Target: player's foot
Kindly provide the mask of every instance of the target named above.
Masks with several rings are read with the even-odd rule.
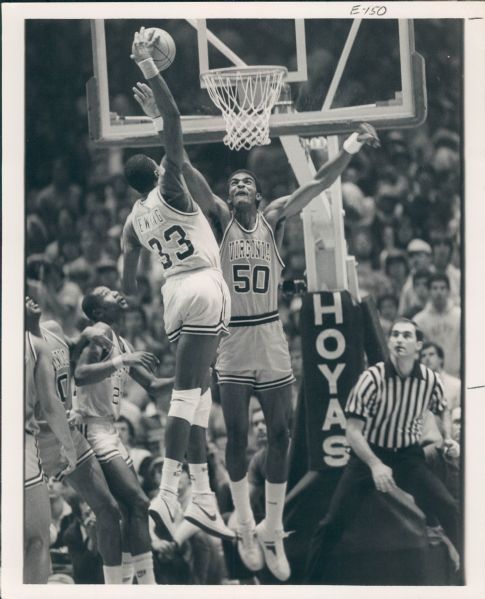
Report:
[[[186,520],[194,524],[209,534],[220,538],[229,540],[235,538],[235,532],[228,528],[225,524],[219,511],[214,493],[193,493],[192,500],[185,510],[184,517]]]
[[[262,551],[255,534],[255,524],[253,520],[247,525],[238,525],[236,532],[238,544],[237,545],[239,555],[242,561],[247,568],[252,571],[258,571],[262,569],[264,565],[264,559]]]
[[[270,531],[266,529],[264,520],[257,525],[255,530],[257,539],[263,551],[265,561],[268,568],[273,575],[279,580],[284,581],[288,579],[291,573],[289,564],[285,553],[283,539],[289,535],[282,530]]]
[[[163,540],[174,541],[176,526],[176,515],[178,508],[178,500],[176,495],[168,491],[161,491],[152,500],[149,507],[149,515],[155,523],[154,531],[158,538]]]

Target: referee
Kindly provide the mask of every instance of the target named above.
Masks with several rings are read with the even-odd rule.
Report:
[[[326,516],[320,523],[312,541],[307,568],[307,582],[318,582],[321,578],[323,565],[357,510],[362,499],[362,492],[375,486],[379,491],[392,493],[398,486],[413,496],[417,504],[426,515],[437,517],[454,546],[458,549],[458,505],[444,485],[426,465],[423,451],[419,444],[424,417],[428,409],[439,415],[446,406],[440,376],[419,362],[418,357],[422,344],[422,334],[415,323],[400,317],[392,326],[389,339],[390,360],[376,364],[363,372],[348,398],[345,411],[347,418],[346,437],[351,449],[350,458],[333,496]]]

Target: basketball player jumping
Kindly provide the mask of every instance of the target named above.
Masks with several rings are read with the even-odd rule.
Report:
[[[275,200],[262,211],[258,208],[262,197],[258,181],[252,172],[242,169],[230,175],[227,203],[214,195],[204,177],[185,159],[182,172],[189,191],[216,230],[224,231],[220,248],[223,274],[231,292],[232,314],[230,324],[231,334],[222,340],[216,365],[223,409],[228,435],[226,450],[226,464],[230,477],[230,485],[238,522],[238,548],[242,560],[249,569],[256,571],[263,566],[262,548],[267,566],[278,579],[285,580],[290,576],[290,568],[284,552],[282,518],[286,488],[287,470],[288,424],[291,408],[291,385],[293,381],[288,347],[277,311],[277,294],[283,265],[278,249],[282,241],[285,219],[299,213],[313,198],[331,185],[348,165],[353,155],[365,144],[375,147],[380,144],[373,126],[362,124],[344,143],[343,148],[336,158],[323,165],[312,180],[299,187],[293,194]],[[248,410],[250,397],[255,392],[263,408],[268,428],[268,454],[266,464],[266,519],[256,527],[249,500],[246,453],[249,421]],[[154,112],[154,97],[147,85],[139,83],[134,89],[135,98],[149,116]]]
[[[235,535],[224,523],[219,513],[216,499],[209,486],[206,450],[206,437],[211,401],[208,379],[209,367],[214,360],[221,335],[226,333],[230,317],[230,295],[221,271],[218,245],[206,217],[187,192],[181,173],[184,157],[180,114],[170,91],[159,73],[151,56],[153,41],[142,28],[134,37],[132,56],[153,89],[155,113],[151,114],[159,131],[162,118],[165,149],[164,166],[159,168],[153,160],[144,155],[132,156],[125,165],[125,174],[128,182],[140,195],[125,224],[123,234],[123,251],[124,259],[123,288],[128,295],[136,290],[136,274],[140,250],[144,247],[157,255],[164,269],[166,281],[162,288],[165,326],[169,340],[177,343],[176,354],[175,380],[166,427],[166,445],[160,493],[152,502],[150,513],[158,514],[172,538],[175,531],[174,517],[181,466],[187,452],[193,491],[192,500],[185,512],[185,518],[212,534],[224,538],[231,538]]]

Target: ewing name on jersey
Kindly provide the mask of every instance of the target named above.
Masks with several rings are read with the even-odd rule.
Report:
[[[154,188],[144,200],[139,199],[133,207],[131,215],[133,229],[140,243],[147,249],[157,254],[164,269],[164,273],[167,278],[177,274],[202,268],[215,268],[220,270],[219,248],[213,233],[207,220],[198,206],[194,212],[183,212],[173,207],[165,201],[158,188]]]
[[[284,264],[279,254],[271,227],[265,219],[262,213],[258,210],[255,227],[251,230],[244,229],[235,218],[231,220],[226,229],[220,248],[221,262],[224,278],[230,288],[232,313],[230,327],[248,326],[270,322],[278,319],[278,286]]]

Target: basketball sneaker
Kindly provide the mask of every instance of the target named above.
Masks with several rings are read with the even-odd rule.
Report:
[[[279,580],[284,581],[288,579],[291,573],[289,564],[285,553],[283,541],[289,534],[282,530],[270,531],[266,529],[264,520],[256,526],[255,532],[257,539],[263,551],[264,559],[269,570]]]
[[[158,538],[164,540],[173,541],[175,536],[177,511],[180,509],[177,496],[169,491],[162,490],[151,500],[149,508],[149,515],[155,524],[154,531]]]
[[[184,514],[184,518],[188,521],[194,524],[209,534],[225,540],[229,540],[235,537],[234,531],[227,527],[220,514],[214,492],[208,493],[193,493],[191,501],[187,507]]]
[[[254,520],[247,525],[238,525],[236,531],[238,552],[242,562],[250,571],[258,571],[262,569],[264,565],[264,559],[262,551],[255,534],[255,524]]]

